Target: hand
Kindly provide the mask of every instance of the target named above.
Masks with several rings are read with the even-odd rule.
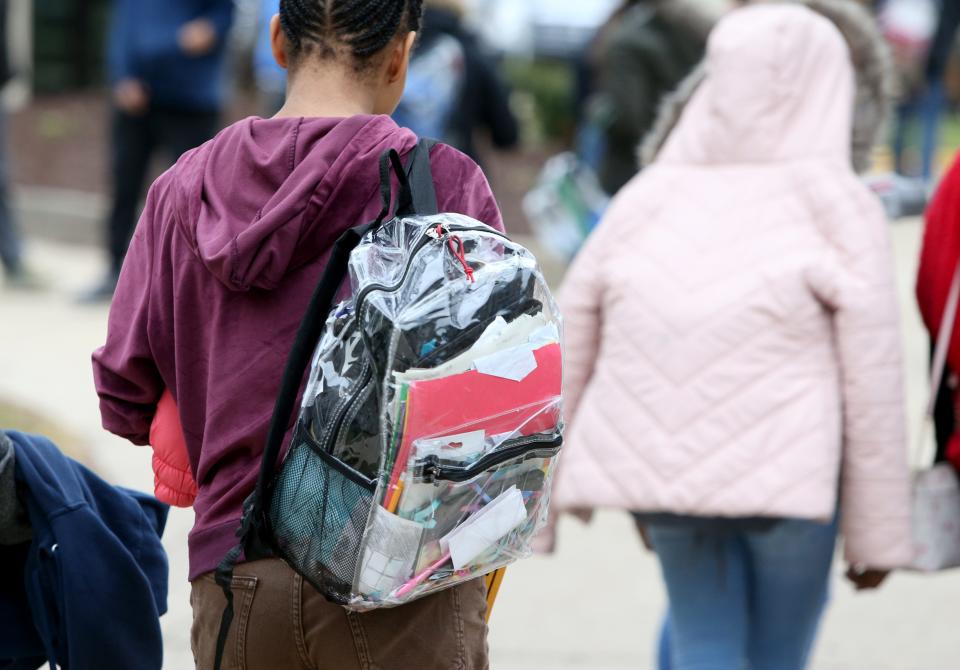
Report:
[[[633,517],[635,526],[640,536],[642,542],[646,550],[655,553],[655,549],[649,535],[646,525],[637,517]]]
[[[534,554],[540,556],[548,556],[553,554],[556,549],[556,536],[555,521],[544,528],[535,535],[531,541],[531,548]]]
[[[885,582],[891,571],[883,570],[877,570],[866,568],[859,566],[850,566],[846,574],[847,579],[854,584],[857,591],[876,590]]]
[[[589,524],[592,520],[593,516],[593,510],[589,508],[573,508],[575,509],[568,510],[569,514],[585,524]]]
[[[178,43],[182,51],[190,57],[199,57],[207,55],[216,47],[218,40],[217,30],[211,21],[204,19],[196,19],[183,25],[178,32]]]
[[[149,94],[145,85],[140,81],[136,79],[125,79],[118,82],[114,89],[114,97],[115,103],[120,110],[129,114],[137,116],[143,115],[148,111],[150,102]]]

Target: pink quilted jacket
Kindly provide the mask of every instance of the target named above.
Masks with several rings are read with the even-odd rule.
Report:
[[[565,390],[570,420],[568,443],[555,486],[557,509],[607,508],[704,516],[766,516],[829,520],[840,502],[848,560],[878,568],[900,567],[912,557],[899,328],[890,243],[882,209],[851,169],[854,72],[846,43],[831,23],[801,6],[773,5],[738,10],[718,25],[709,42],[706,74],[654,164],[625,188],[573,266],[561,294],[567,353]]]

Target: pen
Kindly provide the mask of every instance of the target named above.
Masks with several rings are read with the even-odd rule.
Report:
[[[421,584],[431,575],[435,572],[447,562],[451,560],[451,555],[448,551],[442,558],[406,583],[395,592],[394,597],[401,598],[408,594],[414,589]]]

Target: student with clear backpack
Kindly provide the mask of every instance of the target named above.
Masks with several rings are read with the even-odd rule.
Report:
[[[283,367],[313,291],[337,240],[347,229],[376,218],[381,208],[379,157],[390,148],[407,160],[417,145],[416,136],[389,119],[401,96],[421,14],[421,0],[283,0],[271,24],[273,53],[289,74],[286,102],[274,119],[247,118],[222,131],[214,140],[187,154],[152,186],[143,217],[133,238],[113,302],[106,344],[93,355],[95,376],[105,428],[136,443],[145,444],[164,388],[175,398],[197,490],[196,521],[189,543],[194,618],[191,640],[198,668],[212,669],[226,599],[212,572],[235,543],[243,503],[254,488]],[[328,602],[285,562],[275,558],[239,564],[231,581],[237,615],[224,642],[223,667],[360,669],[374,667],[487,668],[486,589],[479,578],[401,607],[358,614]],[[502,231],[501,215],[483,173],[471,159],[441,143],[429,152],[439,211],[462,213]]]

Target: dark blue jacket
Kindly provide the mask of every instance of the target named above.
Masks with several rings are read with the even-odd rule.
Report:
[[[953,47],[956,42],[957,33],[960,28],[960,4],[955,0],[945,0],[942,5],[937,29],[929,52],[927,67],[928,80],[937,82],[944,77]]]
[[[234,0],[116,0],[108,52],[109,77],[112,83],[128,78],[138,79],[146,83],[150,91],[152,103],[158,107],[192,111],[217,111],[222,107],[225,95],[224,68],[226,57],[226,42],[233,16]],[[208,18],[216,28],[219,39],[214,51],[202,57],[190,57],[179,48],[178,33],[183,24],[198,18]]]
[[[168,564],[160,539],[169,509],[151,497],[113,487],[76,462],[66,457],[47,439],[7,431],[15,449],[15,479],[34,531],[31,544],[0,548],[0,668],[32,669],[45,660],[69,670],[125,669],[134,670],[159,670],[162,665],[162,642],[159,618],[166,610]]]

